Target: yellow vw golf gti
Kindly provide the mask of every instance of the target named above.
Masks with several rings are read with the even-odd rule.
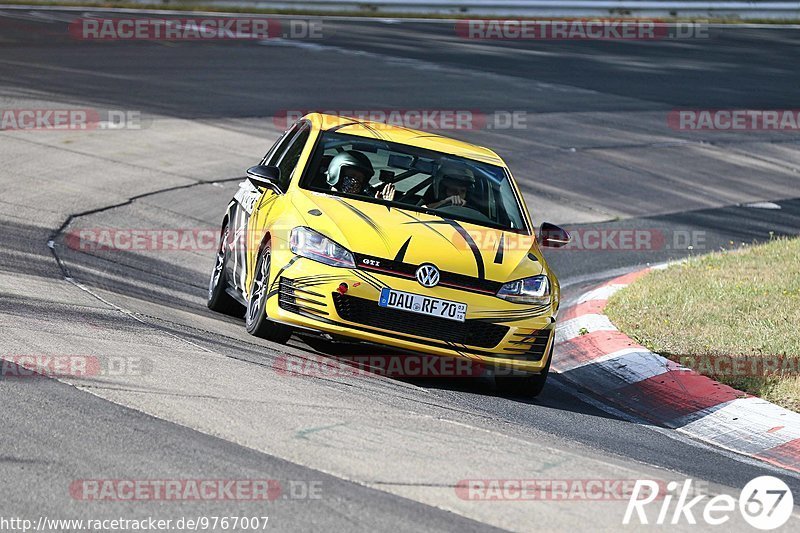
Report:
[[[564,246],[570,235],[559,227],[544,223],[537,236],[521,194],[505,163],[491,150],[433,134],[349,118],[313,113],[302,118],[284,133],[257,166],[251,167],[223,216],[219,249],[209,285],[208,306],[213,310],[241,316],[243,306],[247,332],[283,344],[294,332],[341,340],[367,342],[430,355],[468,359],[494,371],[498,388],[534,396],[542,390],[549,371],[559,299],[559,284],[540,251],[541,246]]]

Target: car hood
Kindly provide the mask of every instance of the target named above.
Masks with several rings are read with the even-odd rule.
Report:
[[[543,259],[533,236],[519,234],[428,214],[374,203],[343,198],[322,193],[301,191],[293,199],[294,206],[309,226],[358,254],[413,264],[432,263],[442,270],[495,281],[506,281],[544,273]]]

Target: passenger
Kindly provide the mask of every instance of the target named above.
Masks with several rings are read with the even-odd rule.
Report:
[[[443,164],[434,175],[433,182],[423,198],[421,206],[426,208],[435,209],[445,206],[467,206],[467,193],[475,184],[474,175],[470,169],[459,165]]]

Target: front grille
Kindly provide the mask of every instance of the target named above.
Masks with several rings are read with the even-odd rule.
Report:
[[[278,296],[279,300],[279,307],[288,311],[300,314],[304,314],[304,312],[310,312],[316,315],[328,316],[327,305],[324,300],[324,295],[308,289],[298,287],[293,280],[283,277],[279,280]]]
[[[420,265],[407,263],[390,259],[359,254],[355,254],[355,261],[358,269],[369,271],[384,275],[414,280],[416,271]],[[478,278],[462,274],[440,270],[440,279],[438,285],[453,288],[462,289],[494,295],[504,283],[483,278]],[[377,264],[381,266],[371,266]]]
[[[469,320],[459,322],[437,317],[432,317],[401,310],[381,307],[374,301],[333,292],[334,305],[338,314],[343,320],[390,331],[410,334],[421,337],[490,349],[500,343],[510,327],[477,320]]]
[[[544,329],[540,330],[534,330],[528,333],[515,333],[507,344],[511,345],[502,349],[507,352],[506,358],[528,361],[540,361],[545,354],[552,330],[553,329]]]

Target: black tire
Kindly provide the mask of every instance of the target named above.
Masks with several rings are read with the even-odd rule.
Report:
[[[288,341],[292,333],[291,328],[285,325],[269,320],[265,311],[269,290],[269,277],[271,258],[270,247],[267,242],[262,248],[258,255],[250,293],[250,297],[245,315],[246,329],[252,335],[283,344]]]
[[[502,394],[532,398],[536,397],[543,391],[549,372],[550,365],[552,357],[552,347],[551,352],[548,356],[547,362],[540,374],[533,374],[525,376],[505,376],[495,377],[495,384],[496,390]]]
[[[214,311],[238,317],[242,317],[244,313],[244,307],[225,291],[228,286],[227,277],[225,266],[228,260],[228,248],[227,244],[229,235],[229,223],[227,219],[221,231],[218,249],[214,267],[209,282],[207,301],[208,308]]]

